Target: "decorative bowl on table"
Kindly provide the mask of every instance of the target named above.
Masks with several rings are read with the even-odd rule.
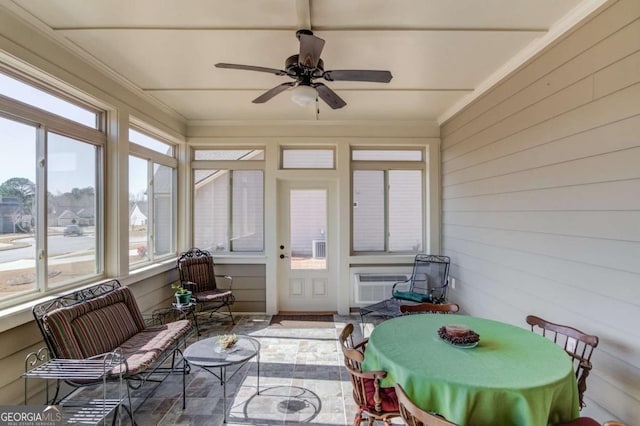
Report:
[[[223,350],[228,350],[232,348],[236,343],[238,341],[238,337],[234,334],[225,334],[218,336],[218,337],[216,341],[217,345]]]
[[[470,330],[468,326],[459,324],[449,324],[439,328],[438,333],[439,337],[449,344],[463,348],[472,348],[478,345],[480,337],[477,333],[472,330]]]

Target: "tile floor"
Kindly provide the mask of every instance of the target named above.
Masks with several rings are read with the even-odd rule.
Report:
[[[360,327],[359,316],[334,316],[334,326],[330,328],[286,328],[270,326],[270,315],[236,315],[236,326],[228,322],[203,324],[200,328],[201,334],[200,339],[230,332],[252,336],[260,341],[260,394],[256,395],[257,365],[255,358],[246,364],[227,384],[228,425],[286,425],[309,424],[324,426],[353,424],[355,411],[348,374],[343,366],[343,360],[337,337],[347,322],[353,322],[360,340],[362,331]],[[182,411],[182,384],[179,375],[170,376],[159,386],[154,389],[152,384],[147,384],[141,389],[132,393],[137,425],[223,425],[222,386],[212,374],[197,367],[193,367],[187,378],[187,407]],[[372,326],[367,323],[364,331],[367,336]],[[122,424],[129,424],[128,418],[121,416]]]

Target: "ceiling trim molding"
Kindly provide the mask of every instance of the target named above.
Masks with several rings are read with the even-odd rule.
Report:
[[[500,82],[515,72],[523,65],[540,53],[593,14],[605,9],[618,0],[585,0],[553,25],[545,35],[535,40],[487,78],[471,93],[465,96],[437,118],[437,122],[441,125],[476,100],[486,93]]]
[[[334,88],[335,91],[346,92],[437,92],[473,92],[474,88],[378,88],[375,87],[371,88]],[[256,88],[244,88],[236,87],[234,88],[142,88],[143,91],[151,93],[172,92],[247,92],[262,91],[270,89],[270,87]]]
[[[267,119],[263,120],[187,120],[187,126],[225,126],[234,127],[257,126],[268,127],[291,126],[297,126],[301,125],[308,126],[362,126],[373,127],[405,126],[415,127],[429,125],[439,125],[436,121],[428,120],[352,120],[338,120],[316,121],[311,119],[307,120],[278,120]]]
[[[205,26],[165,26],[71,26],[51,27],[52,31],[59,32],[106,31],[207,31],[214,32],[237,31],[249,32],[272,31],[290,32],[295,29],[290,26],[252,27],[233,26],[227,27],[219,26],[215,27]],[[526,28],[492,27],[389,27],[385,28],[373,27],[320,27],[314,28],[313,32],[371,32],[373,31],[382,33],[387,32],[511,32],[515,33],[519,32],[546,33],[549,29],[536,27]]]

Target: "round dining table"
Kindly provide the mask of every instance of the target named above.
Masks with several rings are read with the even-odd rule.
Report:
[[[390,319],[376,326],[369,337],[362,368],[369,371],[384,370],[387,374],[381,386],[401,385],[411,400],[424,410],[437,413],[458,425],[489,426],[501,425],[544,426],[572,420],[579,416],[577,383],[570,358],[563,349],[549,340],[526,329],[497,321],[461,315],[417,314]],[[448,324],[463,324],[481,337],[476,347],[454,345],[439,337],[437,330]]]

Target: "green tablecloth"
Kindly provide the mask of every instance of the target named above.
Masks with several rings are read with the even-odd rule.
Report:
[[[383,322],[373,330],[366,348],[363,370],[386,370],[388,375],[381,385],[389,387],[399,382],[413,401],[423,409],[437,412],[456,424],[470,426],[506,426],[510,425],[541,426],[574,419],[579,415],[577,385],[570,358],[558,345],[528,330],[492,320],[456,315],[421,314],[400,317]],[[465,324],[480,335],[480,343],[476,348],[466,349],[452,346],[438,337],[437,328],[450,323]]]

